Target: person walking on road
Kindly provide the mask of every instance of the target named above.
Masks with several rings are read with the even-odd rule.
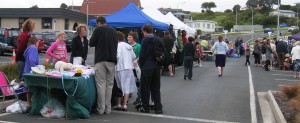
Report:
[[[291,52],[292,58],[294,65],[294,78],[299,78],[300,76],[300,42],[298,41],[295,43],[296,45],[292,50]]]
[[[245,51],[245,55],[246,59],[245,66],[249,65],[250,67],[250,59],[249,61],[250,55],[250,48],[248,46]]]
[[[193,62],[195,54],[195,45],[193,44],[194,38],[190,36],[189,38],[188,36],[188,39],[189,43],[185,44],[183,48],[183,55],[184,71],[184,78],[186,81],[187,77],[190,81],[192,79],[193,71]]]
[[[213,47],[212,48],[212,52],[213,50],[216,54],[215,64],[218,69],[218,75],[220,78],[223,74],[223,69],[225,66],[226,58],[226,54],[229,49],[226,43],[224,41],[223,43],[223,38],[224,37],[220,36],[218,38],[219,41],[215,43]]]
[[[24,69],[25,59],[24,55],[23,55],[25,50],[27,47],[28,41],[31,36],[30,33],[33,32],[33,31],[35,27],[35,23],[32,19],[28,19],[23,23],[22,28],[22,32],[19,37],[18,40],[18,45],[16,53],[16,62],[18,66],[18,70],[19,78],[20,81],[23,81],[23,77],[22,77]]]
[[[156,115],[157,114],[161,114],[163,113],[161,101],[160,85],[161,87],[160,78],[160,73],[161,67],[156,63],[154,55],[156,45],[157,46],[159,46],[163,47],[163,41],[159,38],[153,35],[153,28],[150,24],[146,24],[142,27],[142,31],[144,35],[141,46],[141,49],[139,61],[141,69],[141,95],[142,107],[141,107],[137,110],[144,113],[150,113],[149,104],[150,92],[154,103],[154,107]]]
[[[267,39],[265,45],[266,51],[265,56],[266,54],[266,60],[264,68],[266,71],[270,71],[269,68],[271,58],[272,50],[270,45],[270,41],[271,40]]]
[[[95,72],[95,77],[97,92],[97,104],[96,113],[101,115],[105,113],[110,115],[111,111],[111,102],[112,90],[114,82],[115,72],[115,66],[117,62],[117,45],[118,47],[117,31],[113,28],[106,24],[106,20],[103,16],[99,16],[96,20],[97,27],[93,33],[92,37],[91,37],[89,45],[92,47],[95,47],[95,57],[94,61],[95,65],[94,64]]]
[[[80,64],[85,65],[85,60],[87,59],[88,49],[88,40],[86,36],[86,29],[87,29],[85,25],[81,25],[81,24],[76,28],[77,36],[73,38],[72,43],[72,50],[70,59],[70,63],[73,63],[73,58],[76,57],[81,57],[82,59],[82,63]]]

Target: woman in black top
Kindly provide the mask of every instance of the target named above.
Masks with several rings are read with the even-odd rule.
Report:
[[[187,76],[190,81],[192,78],[193,73],[192,72],[193,65],[193,61],[195,53],[195,47],[193,43],[192,43],[194,40],[194,38],[190,36],[189,38],[188,36],[188,40],[189,42],[184,45],[183,50],[183,54],[184,58],[183,56],[184,68],[184,77],[185,81]]]
[[[163,39],[165,46],[168,52],[171,53],[172,52],[173,44],[174,46],[174,41],[170,35],[171,34],[167,31],[166,33],[165,31],[165,37]],[[174,77],[173,69],[172,68],[172,64],[174,63],[172,63],[168,66],[169,72],[170,77]]]
[[[88,40],[86,36],[86,29],[87,29],[85,25],[79,25],[76,30],[77,32],[77,36],[73,38],[72,43],[72,50],[70,60],[71,63],[73,63],[73,58],[76,57],[82,57],[82,65],[85,65],[85,61],[87,57],[88,49]]]

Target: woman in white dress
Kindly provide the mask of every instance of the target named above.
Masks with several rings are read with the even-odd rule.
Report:
[[[132,47],[128,44],[124,42],[125,37],[123,33],[118,31],[117,33],[118,35],[118,39],[119,41],[117,51],[117,59],[116,72],[115,76],[118,88],[119,88],[122,90],[123,96],[123,106],[121,106],[121,97],[118,97],[117,102],[117,106],[113,109],[127,111],[127,103],[129,96],[130,93],[133,93],[137,91],[133,69],[134,69],[133,62],[135,58],[136,57]]]

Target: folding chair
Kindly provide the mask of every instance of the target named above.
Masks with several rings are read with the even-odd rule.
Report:
[[[5,74],[5,73],[0,71],[0,86],[3,96],[3,101],[4,101],[6,96],[13,96],[13,94],[19,103],[20,107],[22,111],[23,112],[24,112],[22,107],[21,104],[21,103],[18,96],[19,94],[28,93],[28,91],[24,90],[26,91],[16,92],[15,93],[15,89],[12,87],[15,85],[9,85],[9,82]]]

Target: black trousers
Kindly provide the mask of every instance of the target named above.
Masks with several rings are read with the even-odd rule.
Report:
[[[250,65],[250,59],[249,61],[250,56],[246,56],[246,61],[245,65],[248,65],[246,64]]]
[[[260,54],[256,54],[256,52],[254,55],[255,59],[254,63],[256,64],[260,64]]]
[[[141,73],[141,98],[143,107],[147,110],[149,110],[149,106],[150,92],[152,97],[152,98],[154,102],[154,108],[157,110],[162,110],[161,98],[160,89],[161,84],[160,81],[160,68],[155,68],[157,69],[152,69],[142,70]]]
[[[268,66],[270,65],[270,60],[266,60],[266,62],[264,66],[264,68],[266,71],[270,71],[269,70]]]

